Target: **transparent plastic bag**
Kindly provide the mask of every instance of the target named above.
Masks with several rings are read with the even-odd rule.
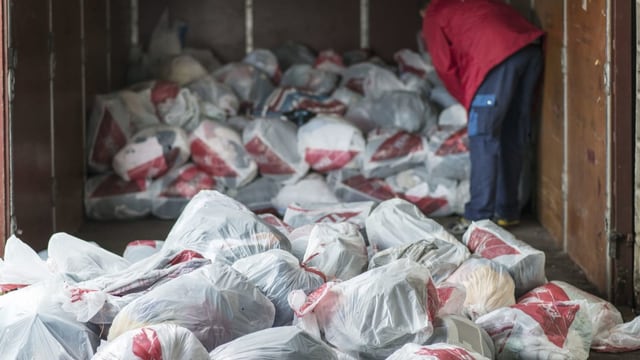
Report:
[[[127,244],[123,253],[123,258],[130,262],[132,264],[142,260],[146,259],[160,251],[164,245],[164,240],[135,240]]]
[[[196,251],[208,257],[222,256],[232,263],[236,260],[272,249],[278,249],[290,250],[290,244],[287,238],[274,228],[263,221],[243,205],[229,197],[216,191],[203,190],[191,200],[168,234],[165,244],[165,248],[176,249],[184,248]]]
[[[259,109],[263,107],[265,101],[275,88],[269,76],[265,73],[251,65],[244,63],[230,63],[212,73],[215,79],[231,87],[241,101],[241,113],[243,109],[250,112],[254,109]]]
[[[277,59],[274,53],[269,50],[265,49],[255,49],[245,56],[242,62],[249,64],[259,69],[268,75],[276,84],[280,82],[280,78],[282,75]]]
[[[424,164],[427,158],[428,152],[428,146],[426,138],[418,134],[411,134],[403,130],[385,129],[377,129],[370,132],[367,137],[367,143],[363,158],[362,172],[364,176],[369,178],[373,177],[382,178],[386,177],[415,166]]]
[[[186,86],[198,99],[200,110],[202,116],[210,119],[223,121],[229,117],[234,116],[238,113],[240,102],[238,98],[230,87],[224,84],[217,82],[213,77],[208,75],[190,83]]]
[[[244,130],[242,136],[245,149],[250,154],[257,164],[261,175],[285,183],[294,183],[307,173],[309,167],[298,152],[297,128],[293,123],[277,119],[265,118],[259,118],[253,120]]]
[[[310,65],[302,64],[297,64],[290,67],[285,71],[280,83],[280,86],[285,87],[292,87],[304,92],[317,95],[328,95],[336,88],[340,77],[335,73],[314,68]]]
[[[453,360],[457,359],[472,360],[489,360],[490,358],[485,357],[480,354],[470,351],[461,346],[454,345],[446,343],[439,343],[428,345],[422,345],[411,343],[404,345],[404,346],[392,354],[385,360],[434,360],[449,359]]]
[[[456,284],[445,281],[437,285],[437,289],[440,306],[438,310],[438,317],[442,317],[450,315],[464,315],[464,304],[466,297],[466,290],[464,286],[460,284]]]
[[[427,166],[429,173],[436,174],[441,177],[459,180],[468,180],[470,177],[471,166],[469,154],[467,130],[466,127],[461,128],[453,127],[442,127],[438,126],[427,135],[429,144],[428,149]]]
[[[352,279],[338,283],[329,282],[307,297],[302,292],[292,292],[289,301],[301,321],[297,325],[317,335],[322,332],[326,341],[340,351],[359,358],[384,359],[407,342],[423,343],[432,335],[438,300],[436,290],[430,277],[428,269],[410,260],[402,259],[385,266],[368,271]]]
[[[264,177],[260,177],[242,188],[229,190],[226,194],[232,197],[237,201],[245,205],[248,209],[257,214],[272,213],[276,211],[272,204],[272,200],[278,193],[282,187],[282,185],[270,178]]]
[[[492,339],[486,331],[470,320],[466,317],[455,315],[447,315],[443,316],[439,316],[437,320],[434,324],[434,335],[428,340],[427,344],[431,344],[444,343],[461,347],[470,352],[476,353],[489,359],[495,359],[495,347]]]
[[[85,212],[88,218],[98,220],[112,220],[135,219],[142,218],[149,215],[151,211],[151,194],[149,190],[150,180],[144,179],[126,182],[119,176],[115,174],[105,174],[88,178],[85,184]]]
[[[315,173],[310,173],[296,183],[285,185],[272,200],[273,205],[280,214],[284,214],[290,204],[296,204],[303,207],[320,204],[335,204],[340,202],[333,192],[327,184],[323,176]]]
[[[394,54],[394,59],[398,64],[400,72],[413,74],[421,78],[426,78],[427,74],[436,70],[431,64],[428,64],[420,54],[408,49],[401,49]]]
[[[183,327],[173,324],[165,323],[140,328],[127,331],[114,340],[100,347],[92,360],[111,360],[115,359],[124,360],[157,359],[179,359],[202,360],[209,360],[209,354],[202,344],[190,331]]]
[[[172,58],[165,62],[161,74],[161,79],[164,80],[173,82],[181,86],[183,86],[191,82],[201,78],[207,75],[207,71],[201,63],[192,56],[188,54],[182,54]]]
[[[258,166],[244,148],[240,134],[226,125],[212,120],[204,120],[193,132],[189,139],[193,162],[212,176],[225,187],[236,188],[246,185],[257,176]]]
[[[345,202],[350,202],[373,201],[375,204],[398,196],[384,179],[376,178],[367,178],[356,170],[345,170],[330,172],[327,177],[327,183],[341,200]]]
[[[44,260],[42,260],[34,250],[13,234],[6,242],[4,252],[4,260],[0,259],[0,294],[18,289],[43,281],[53,278],[53,271]]]
[[[312,204],[302,205],[295,203],[290,204],[285,212],[284,221],[291,226],[296,228],[304,225],[316,223],[336,223],[349,222],[354,224],[361,228],[364,228],[365,222],[374,207],[374,203],[369,201],[362,202],[339,203],[323,204]]]
[[[418,93],[410,91],[389,91],[381,94],[376,98],[371,108],[371,118],[380,128],[401,129],[410,132],[417,132],[423,128],[425,124],[425,107],[423,102]]]
[[[312,360],[338,360],[334,350],[320,340],[313,337],[304,331],[294,326],[286,326],[263,330],[247,335],[225,344],[212,351],[210,355],[212,360],[243,360],[250,359],[273,360],[297,360],[301,359]]]
[[[290,291],[299,290],[309,293],[321,286],[324,282],[323,277],[318,272],[301,265],[296,257],[284,250],[275,249],[238,260],[233,264],[233,268],[242,274],[264,294],[275,305],[275,317],[274,326],[290,325],[293,319],[293,312],[288,303],[288,296]]]
[[[129,330],[167,322],[182,326],[191,331],[209,351],[222,344],[244,335],[273,326],[275,311],[273,304],[252,284],[241,274],[232,268],[226,261],[218,259],[208,265],[156,287],[125,306],[116,316],[109,331],[108,340],[112,340]]]
[[[518,240],[508,231],[488,220],[481,220],[471,224],[463,236],[462,240],[473,253],[505,266],[515,281],[516,296],[519,296],[530,290],[547,282],[545,275],[545,253],[533,248],[522,241]]]
[[[385,178],[386,181],[399,196],[416,205],[426,216],[435,217],[440,217],[452,215],[457,207],[458,195],[458,181],[449,179],[438,177],[429,173],[425,166],[418,166]]]

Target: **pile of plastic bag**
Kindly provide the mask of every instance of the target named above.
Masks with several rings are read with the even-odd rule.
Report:
[[[187,24],[171,24],[166,13],[152,35],[148,51],[140,61],[132,85],[113,93],[98,95],[87,124],[88,176],[85,192],[85,206],[87,217],[98,220],[135,219],[151,215],[163,219],[176,219],[197,190],[207,189],[220,191],[238,199],[254,211],[283,213],[290,203],[303,204],[311,196],[313,202],[329,203],[359,201],[378,202],[397,197],[416,204],[427,216],[445,216],[461,212],[468,197],[469,160],[465,110],[447,92],[439,82],[429,58],[407,49],[399,50],[390,64],[359,50],[340,54],[330,49],[317,52],[300,44],[286,43],[275,49],[258,49],[235,61],[223,65],[207,50],[185,48],[181,41]],[[265,188],[264,178],[274,183],[268,190],[252,197],[242,193]]]
[[[618,352],[640,350],[640,317],[626,323],[614,305],[563,282],[546,280],[543,255],[489,221],[474,222],[460,242],[435,221],[425,216],[417,205],[396,197],[377,204],[370,202],[334,204],[309,202],[305,207],[291,205],[284,219],[272,214],[257,215],[240,202],[218,191],[202,190],[192,198],[164,240],[137,240],[128,244],[122,257],[64,232],[52,235],[43,258],[13,235],[6,243],[5,257],[0,264],[0,333],[14,335],[0,337],[0,353],[12,358],[53,357],[57,358],[136,359],[186,358],[201,359],[434,359],[449,358],[480,359],[546,358],[586,359],[591,351]]]

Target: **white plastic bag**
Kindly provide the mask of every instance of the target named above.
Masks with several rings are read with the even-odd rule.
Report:
[[[284,235],[289,237],[290,233],[295,229],[287,224],[282,220],[278,217],[271,213],[263,213],[258,216],[266,223],[274,227]]]
[[[371,109],[371,118],[379,127],[405,130],[409,132],[416,132],[423,128],[425,124],[425,107],[418,93],[410,91],[390,91],[381,94],[377,99],[376,97]]]
[[[378,250],[383,250],[388,248],[410,244],[422,240],[440,239],[453,244],[458,247],[467,248],[462,244],[456,238],[445,230],[444,227],[435,221],[424,216],[420,210],[414,205],[402,199],[392,199],[380,203],[366,220],[366,227],[367,237],[370,243]]]
[[[241,109],[247,110],[260,109],[269,95],[274,91],[274,86],[268,75],[251,65],[244,63],[229,63],[213,73],[214,78],[232,88],[241,101]]]
[[[462,316],[454,315],[448,315],[444,316],[440,316],[434,324],[434,335],[428,340],[427,344],[444,343],[451,345],[459,346],[466,349],[467,351],[477,353],[489,359],[495,359],[495,349],[492,338],[488,335],[486,331],[467,318]]]
[[[332,49],[328,49],[320,52],[317,57],[314,64],[314,68],[334,73],[340,74],[346,69],[341,55],[336,52]]]
[[[448,126],[462,128],[467,125],[467,113],[465,108],[457,103],[444,109],[440,114],[438,120],[438,125],[443,126]]]
[[[473,320],[496,309],[509,306],[515,304],[515,287],[513,279],[505,267],[488,259],[472,256],[459,266],[452,275],[447,278],[447,282],[464,286],[466,293],[464,304],[464,314]]]
[[[274,249],[266,252],[241,259],[233,263],[233,268],[242,274],[264,294],[275,305],[275,317],[274,326],[290,325],[293,319],[293,312],[288,303],[288,294],[294,290],[302,290],[306,293],[312,292],[324,283],[324,279],[319,272],[301,265],[296,257],[284,250]]]
[[[476,323],[485,329],[493,339],[498,359],[587,359],[592,338],[592,328],[585,302],[556,302],[545,304],[541,303],[517,304],[510,307],[500,308],[477,319]]]
[[[367,270],[368,257],[366,245],[364,240],[360,232],[358,225],[352,223],[342,222],[340,223],[328,223],[316,224],[313,228],[309,236],[307,247],[302,262],[305,266],[314,268],[321,272],[324,276],[325,281],[348,280],[362,273]]]
[[[464,248],[443,240],[437,239],[430,239],[428,240],[421,240],[407,245],[389,248],[375,254],[369,263],[369,269],[371,269],[382,266],[401,258],[406,258],[416,262],[428,268],[433,280],[436,285],[446,280],[469,256],[469,252]]]
[[[92,360],[111,360],[115,359],[124,360],[157,359],[179,359],[202,360],[209,360],[209,354],[202,344],[190,331],[183,327],[172,324],[167,323],[163,324],[153,325],[127,331],[114,340],[99,348]]]
[[[282,77],[280,84],[283,87],[293,87],[304,92],[319,95],[328,95],[336,88],[339,78],[337,74],[332,72],[316,69],[309,65],[301,64],[297,64],[288,68]]]
[[[610,329],[597,341],[592,342],[592,349],[598,351],[612,353],[635,351],[640,350],[640,340],[638,336],[640,332],[640,315],[633,320],[624,324],[620,324]]]
[[[460,284],[456,284],[448,282],[444,282],[437,285],[437,290],[440,306],[437,315],[441,318],[450,315],[464,315],[464,304],[466,297],[466,290],[464,286]]]
[[[333,116],[321,115],[314,118],[309,122],[298,129],[298,149],[300,154],[304,156],[305,161],[315,170],[320,172],[324,172],[346,168],[358,168],[357,156],[361,153],[365,151],[365,141],[363,135],[357,128],[346,121],[342,118]]]
[[[170,59],[165,63],[162,70],[161,79],[175,83],[181,86],[183,86],[191,82],[201,78],[207,75],[207,71],[200,62],[190,55],[186,54],[181,54]]]
[[[301,205],[294,202],[288,206],[284,216],[284,221],[291,226],[296,228],[304,225],[316,223],[336,223],[349,222],[354,224],[361,228],[364,228],[365,222],[374,207],[374,203],[369,201],[362,202],[339,203],[325,204],[313,204]]]
[[[0,354],[3,359],[90,359],[100,342],[97,328],[90,329],[87,325],[76,321],[72,316],[61,309],[58,300],[58,294],[63,285],[61,281],[47,281],[0,296]]]
[[[155,324],[172,323],[184,327],[192,332],[209,351],[222,344],[244,335],[273,326],[275,310],[273,305],[255,286],[223,260],[216,260],[211,264],[158,286],[125,306],[114,319],[107,340],[115,339],[126,331]]]
[[[307,206],[317,204],[335,204],[340,202],[321,175],[313,173],[306,176],[298,182],[284,186],[272,200],[273,205],[280,214],[284,214],[288,206],[295,203],[299,206]]]
[[[345,115],[345,119],[358,128],[364,134],[368,133],[379,126],[372,118],[373,107],[375,102],[371,99],[367,98],[363,98],[350,104]]]
[[[303,112],[315,114],[332,114],[340,116],[344,115],[347,110],[347,105],[332,96],[311,94],[295,88],[285,87],[287,88],[278,88],[274,90],[265,102],[264,106],[260,111],[261,116],[277,118],[278,117],[286,116],[290,118],[298,112]]]
[[[249,123],[242,133],[243,141],[245,149],[252,157],[257,164],[261,175],[275,180],[280,182],[289,183],[295,182],[307,173],[309,167],[297,150],[298,143],[296,126],[292,123],[278,119],[266,118],[258,118]]]
[[[150,191],[152,198],[152,214],[157,217],[163,219],[174,219],[178,218],[184,208],[190,200],[194,196],[201,190],[214,190],[223,191],[224,187],[220,184],[216,182],[214,178],[197,166],[192,163],[188,163],[181,167],[171,171],[167,174],[151,184]]]
[[[327,177],[327,183],[341,200],[345,202],[372,201],[376,203],[397,197],[397,195],[384,179],[374,178],[367,178],[356,170],[346,170],[330,172]]]
[[[251,65],[267,74],[276,84],[280,82],[280,78],[282,75],[276,56],[270,50],[264,49],[254,49],[253,51],[246,55],[242,61],[243,62]]]
[[[291,250],[292,254],[298,258],[301,263],[304,259],[304,255],[306,251],[309,239],[311,232],[316,225],[315,223],[301,226],[294,229],[289,233],[288,238],[291,244]]]
[[[147,258],[155,254],[161,250],[164,244],[164,240],[135,240],[127,244],[123,253],[123,258],[128,261],[132,264]]]
[[[48,245],[48,253],[49,257],[48,262],[54,270],[73,282],[79,282],[89,280],[106,274],[113,273],[124,270],[130,265],[129,261],[94,244],[90,243],[66,233],[60,232],[52,235],[49,240]]]
[[[427,158],[428,152],[428,146],[426,138],[418,134],[412,134],[402,130],[384,129],[377,129],[370,132],[367,137],[367,143],[363,161],[362,174],[369,178],[374,177],[383,178],[415,166],[424,164]]]
[[[418,166],[398,173],[385,179],[386,181],[399,196],[416,205],[426,216],[435,217],[440,217],[452,215],[457,207],[458,196],[457,192],[458,188],[458,181],[449,179],[437,177],[430,174],[425,166]]]
[[[237,188],[247,184],[256,177],[258,168],[256,163],[247,153],[243,146],[241,136],[236,131],[221,123],[210,120],[203,120],[191,135],[189,139],[193,162],[212,176],[219,182],[227,187],[233,188]]]
[[[405,345],[385,360],[449,360],[447,359],[455,360],[459,359],[464,360],[489,360],[489,359],[477,353],[468,350],[460,346],[443,343],[439,343],[428,345],[422,345],[411,343]]]
[[[248,209],[257,214],[272,213],[276,212],[272,204],[272,200],[278,193],[282,187],[282,185],[272,179],[264,177],[260,177],[250,183],[242,188],[229,190],[226,194],[232,197],[237,201],[245,205]]]
[[[463,241],[473,253],[503,265],[508,269],[515,282],[516,297],[536,287],[546,283],[545,270],[545,256],[544,252],[537,250],[517,239],[508,231],[488,220],[481,220],[471,224],[463,236]]]
[[[187,134],[179,127],[160,125],[144,129],[137,133],[128,141],[127,145],[116,154],[113,160],[114,171],[126,181],[145,179],[155,179],[165,174],[169,171],[177,168],[186,163],[190,156]]]
[[[217,82],[212,76],[206,76],[188,84],[187,88],[198,98],[201,115],[207,118],[215,120],[224,120],[231,116],[235,116],[239,110],[240,102],[238,98],[230,87],[224,84]]]
[[[432,65],[427,63],[419,54],[411,50],[407,49],[401,49],[394,54],[394,59],[398,64],[400,72],[413,74],[421,78],[426,78],[427,74],[431,72],[435,71],[435,69]]]
[[[111,94],[107,95],[99,95],[95,98],[92,112],[89,118],[87,126],[87,134],[88,164],[89,170],[97,172],[103,172],[108,171],[111,167],[113,159],[116,153],[126,145],[129,138],[136,129],[132,129],[132,124],[126,106],[117,94]]]
[[[470,162],[467,131],[466,127],[461,128],[453,127],[437,127],[427,135],[429,144],[428,153],[427,166],[429,173],[442,177],[459,180],[468,180],[470,177]]]
[[[291,66],[295,64],[305,64],[312,65],[316,58],[316,56],[311,49],[304,45],[290,41],[287,41],[272,50],[278,59],[280,66],[283,70],[287,70]]]
[[[382,267],[374,269],[349,280],[338,283],[327,283],[306,298],[302,292],[293,292],[290,296],[290,302],[300,320],[299,325],[313,333],[318,330],[322,332],[326,341],[341,351],[358,358],[384,359],[407,342],[424,343],[432,334],[434,320],[438,305],[437,294],[427,268],[404,258]]]
[[[272,360],[338,360],[334,350],[320,340],[313,337],[304,331],[294,326],[286,326],[263,330],[247,335],[225,344],[217,348],[210,353],[211,360],[245,360],[249,359]]]
[[[274,228],[263,221],[243,205],[227,196],[215,191],[203,190],[191,200],[168,234],[164,247],[178,249],[184,248],[196,251],[208,257],[222,256],[232,263],[236,260],[272,249],[279,249],[290,250],[290,244],[288,239]]]
[[[85,211],[88,218],[98,220],[135,219],[144,217],[150,214],[151,210],[151,198],[149,190],[150,181],[145,179],[126,182],[119,176],[115,174],[105,174],[88,178],[85,184]]]
[[[53,277],[53,272],[44,260],[42,260],[34,250],[13,234],[6,242],[4,252],[4,261],[0,260],[0,294],[18,289],[43,281],[47,280]]]

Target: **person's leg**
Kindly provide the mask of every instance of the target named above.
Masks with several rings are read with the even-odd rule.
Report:
[[[465,206],[464,219],[471,220],[489,219],[493,217],[495,208],[496,190],[498,172],[501,161],[501,129],[514,91],[516,75],[515,68],[509,59],[508,59],[490,71],[476,93],[469,114],[468,129],[471,166],[470,191],[470,200]]]
[[[518,192],[522,168],[524,152],[529,140],[529,135],[531,127],[531,115],[534,97],[542,66],[541,51],[538,46],[530,46],[518,53],[514,62],[519,65],[517,83],[512,100],[507,111],[501,134],[501,147],[500,151],[502,155],[501,161],[498,167],[498,171],[495,206],[495,216],[506,225],[520,218],[520,209],[518,201]]]

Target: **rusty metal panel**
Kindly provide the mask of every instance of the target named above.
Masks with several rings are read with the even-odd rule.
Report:
[[[612,69],[611,73],[612,81],[612,133],[611,146],[612,156],[611,179],[611,226],[613,238],[617,242],[609,245],[615,247],[612,271],[612,299],[615,304],[630,306],[633,304],[633,264],[634,260],[633,223],[634,208],[633,193],[633,146],[634,142],[633,131],[633,80],[634,69],[632,68],[633,26],[632,16],[634,11],[634,3],[625,1],[612,2]]]
[[[562,193],[562,183],[564,140],[564,103],[563,88],[562,55],[564,28],[563,21],[564,15],[563,2],[555,0],[536,0],[534,11],[534,17],[545,32],[544,48],[545,62],[542,83],[541,116],[537,133],[537,185],[536,205],[537,217],[540,222],[551,234],[557,245],[561,245],[563,240],[564,216],[564,205]]]
[[[96,94],[100,94],[109,92],[109,85],[110,81],[108,67],[108,47],[107,14],[108,7],[106,1],[90,2],[90,0],[85,0],[84,12],[86,71],[86,87],[87,105],[89,108],[92,104],[92,96]]]
[[[607,252],[606,225],[607,181],[606,177],[607,169],[606,147],[607,125],[606,100],[604,77],[604,68],[606,61],[607,32],[606,25],[606,0],[591,0],[585,10],[582,0],[568,0],[567,20],[568,100],[568,193],[567,250],[572,259],[585,271],[588,277],[598,288],[601,293],[607,293]]]
[[[245,53],[245,14],[244,1],[206,0],[139,0],[140,13],[139,25],[141,46],[146,49],[153,30],[163,11],[168,8],[171,19],[184,21],[189,26],[186,38],[186,46],[200,48],[205,48],[210,50],[223,61],[229,61],[241,59]]]
[[[54,107],[54,127],[53,131],[55,186],[54,198],[55,214],[55,231],[63,231],[70,232],[78,229],[83,221],[83,180],[84,176],[83,131],[84,111],[82,105],[81,34],[81,9],[78,1],[70,2],[58,2],[54,1],[52,14],[54,43],[52,49],[54,53],[55,63],[53,95]]]
[[[17,62],[15,70],[15,95],[12,108],[12,124],[13,180],[14,214],[17,227],[17,234],[26,242],[37,250],[45,248],[53,227],[51,189],[52,160],[51,156],[49,68],[49,17],[48,0],[13,0],[12,4],[12,36],[11,43],[17,54]]]
[[[370,38],[371,48],[384,59],[388,61],[392,59],[393,55],[397,50],[405,48],[417,50],[417,33],[421,31],[422,23],[422,19],[419,15],[419,9],[418,2],[414,1],[404,1],[370,0]]]
[[[339,52],[359,48],[360,35],[360,0],[308,0],[304,2],[304,6],[300,6],[300,1],[292,0],[272,0],[268,1],[254,1],[254,48],[273,48],[289,40],[305,44],[318,51],[331,48]]]
[[[122,88],[126,85],[126,77],[129,57],[130,43],[130,20],[131,0],[110,0],[110,41],[111,55],[110,59],[111,63],[111,87],[115,90]]]

